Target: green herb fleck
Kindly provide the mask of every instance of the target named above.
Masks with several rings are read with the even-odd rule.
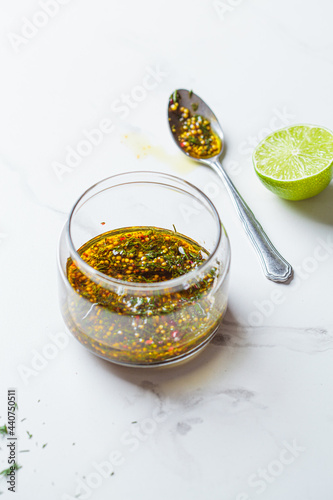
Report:
[[[42,448],[45,448],[47,445],[47,443],[46,443],[42,445]]]
[[[0,472],[0,476],[5,476],[11,474],[13,470],[18,470],[23,467],[21,466],[20,466],[15,462],[12,466]]]
[[[193,136],[189,136],[187,139],[188,142],[199,145],[200,143],[199,139],[197,139],[197,138]]]
[[[34,436],[28,432],[30,431],[26,431],[28,435],[29,439],[30,439]]]
[[[4,425],[0,427],[0,433],[1,435],[5,435],[8,434],[8,430],[6,425]]]
[[[175,90],[172,95],[172,99],[175,104],[178,100],[178,92],[179,91]]]
[[[192,103],[191,106],[193,110],[193,111],[197,111],[198,107],[198,104],[196,103]]]
[[[190,90],[189,93],[189,97],[192,98],[193,92],[193,90]]]

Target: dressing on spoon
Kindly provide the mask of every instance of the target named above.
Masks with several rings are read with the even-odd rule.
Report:
[[[222,143],[220,139],[213,131],[209,120],[201,115],[192,113],[190,111],[187,107],[179,105],[179,102],[173,100],[178,98],[178,93],[176,92],[170,97],[169,104],[169,110],[175,114],[178,122],[178,126],[174,123],[172,126],[172,132],[177,135],[177,139],[184,152],[189,156],[197,158],[209,158],[218,154],[219,154],[222,148]],[[193,102],[191,108],[195,111],[197,110],[197,105]]]

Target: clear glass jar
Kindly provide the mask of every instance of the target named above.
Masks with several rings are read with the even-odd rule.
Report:
[[[110,177],[90,187],[76,202],[60,237],[58,259],[61,310],[66,326],[79,341],[91,351],[101,357],[115,363],[131,366],[156,366],[181,360],[191,356],[204,347],[214,335],[226,311],[230,260],[230,248],[228,238],[215,207],[205,194],[189,183],[174,176],[153,172],[131,172]],[[93,268],[80,256],[79,249],[88,241],[105,232],[121,228],[149,227],[173,230],[195,241],[207,251],[208,256],[200,266],[176,278],[152,283],[132,283],[111,277]],[[78,270],[98,291],[99,300],[86,298],[69,283],[67,273],[69,263],[74,263]]]

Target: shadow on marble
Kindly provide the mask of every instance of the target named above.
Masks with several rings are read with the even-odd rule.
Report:
[[[319,223],[332,226],[333,224],[333,212],[332,208],[333,192],[333,182],[326,188],[326,189],[316,196],[305,200],[297,201],[291,201],[282,199],[283,203],[287,204],[289,209],[302,215],[305,217],[310,218]]]

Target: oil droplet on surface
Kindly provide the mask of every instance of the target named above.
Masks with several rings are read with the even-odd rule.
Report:
[[[170,168],[176,172],[183,173],[187,173],[193,171],[197,166],[195,162],[183,155],[178,153],[172,154],[168,153],[162,146],[151,145],[149,139],[142,134],[130,132],[123,136],[121,142],[130,150],[138,160],[143,160],[150,157],[158,160],[163,163],[167,164]]]

